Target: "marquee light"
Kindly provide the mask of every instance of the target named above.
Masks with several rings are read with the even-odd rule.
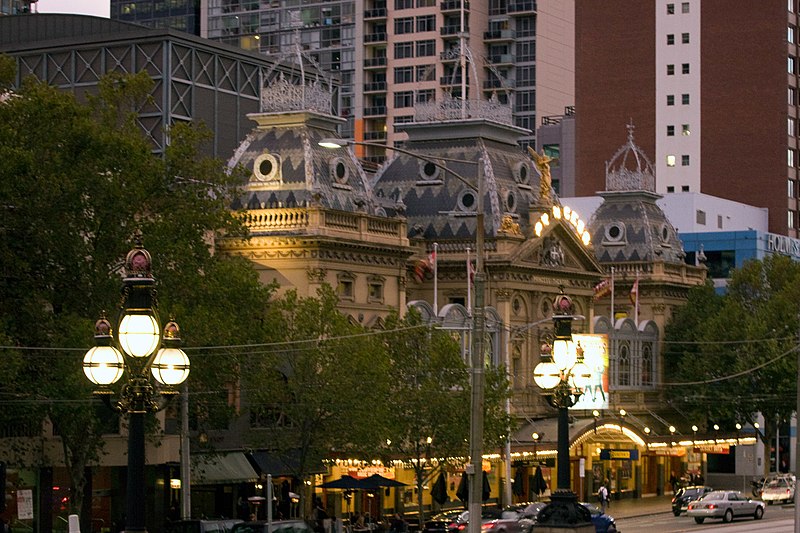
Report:
[[[570,224],[578,237],[580,238],[585,247],[591,243],[591,236],[586,228],[586,224],[579,216],[577,212],[573,210],[568,206],[563,206],[553,205],[551,214],[546,212],[541,214],[539,218],[534,225],[534,232],[536,237],[541,237],[545,227],[549,226],[552,213],[552,218],[556,220],[561,220],[562,218]]]

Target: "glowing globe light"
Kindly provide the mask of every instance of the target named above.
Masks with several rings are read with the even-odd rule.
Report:
[[[549,390],[555,388],[560,381],[560,371],[553,362],[540,362],[535,366],[533,376],[536,384],[541,388],[545,390]]]
[[[553,360],[556,366],[560,370],[568,370],[574,366],[577,361],[577,354],[575,344],[570,340],[556,339],[553,343]]]
[[[117,349],[111,346],[95,346],[86,352],[83,362],[84,373],[91,382],[97,385],[110,385],[118,381],[123,374],[124,368],[123,356]]]
[[[160,329],[155,317],[150,314],[127,314],[122,319],[119,326],[118,339],[121,347],[125,353],[133,357],[137,357],[141,358],[150,356],[157,348],[160,340]]]

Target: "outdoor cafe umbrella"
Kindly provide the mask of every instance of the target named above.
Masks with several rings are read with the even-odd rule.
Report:
[[[459,499],[463,502],[467,502],[469,498],[469,481],[466,472],[463,472],[456,494]],[[482,486],[482,500],[485,501],[489,500],[491,490],[487,475],[484,473],[482,477],[483,481]]]
[[[444,472],[441,472],[439,476],[434,484],[431,489],[431,495],[432,499],[440,505],[442,505],[448,501],[447,486],[446,480]]]
[[[319,488],[330,489],[347,489],[345,490],[361,489],[368,488],[364,486],[363,481],[348,475],[342,475],[340,479],[324,483],[318,486]]]
[[[525,467],[517,467],[514,478],[513,488],[513,492],[516,496],[521,497],[524,495],[524,485]]]
[[[544,478],[542,473],[541,466],[537,466],[533,479],[532,485],[531,489],[537,496],[543,493],[547,490],[547,484]]]
[[[406,484],[392,479],[387,478],[376,473],[360,481],[361,485],[359,488],[370,490],[375,490],[386,487],[398,487],[407,486]]]

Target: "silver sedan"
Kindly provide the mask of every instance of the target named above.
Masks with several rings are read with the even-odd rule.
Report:
[[[725,522],[730,522],[735,517],[752,517],[757,520],[763,517],[765,506],[763,501],[748,498],[739,491],[726,491],[718,490],[707,493],[700,499],[689,503],[687,514],[695,520],[698,524],[703,523],[706,518],[720,518]]]

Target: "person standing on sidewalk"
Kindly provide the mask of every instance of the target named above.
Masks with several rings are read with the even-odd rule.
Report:
[[[609,499],[609,495],[608,490],[605,485],[605,483],[602,483],[598,491],[598,496],[601,506],[602,512],[605,513],[608,505]]]

